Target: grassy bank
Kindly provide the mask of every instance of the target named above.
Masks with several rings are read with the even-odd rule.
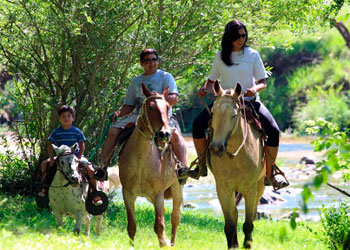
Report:
[[[94,227],[95,223],[92,224],[92,232],[89,238],[82,236],[74,236],[72,232],[74,225],[73,220],[69,218],[65,219],[64,228],[57,228],[54,216],[49,211],[37,211],[33,198],[11,197],[0,195],[0,249],[108,249],[129,249],[129,240],[126,229],[127,224],[123,202],[112,203],[109,207],[103,223],[103,234],[98,237],[95,233]],[[292,230],[289,226],[289,222],[285,221],[274,222],[267,220],[260,220],[255,222],[255,227],[253,235],[253,249],[326,249],[325,245],[307,228],[317,231],[322,230],[319,223],[306,222],[302,225],[298,224],[297,230]],[[176,249],[226,249],[226,239],[223,232],[224,223],[222,217],[218,217],[212,214],[194,211],[184,211],[178,231]],[[154,216],[153,209],[150,205],[139,205],[136,212],[137,228],[135,243],[135,249],[158,249],[158,241],[153,229]],[[166,208],[166,231],[169,238],[171,229],[170,216],[171,210]],[[238,230],[240,243],[243,244],[242,219],[240,217]]]

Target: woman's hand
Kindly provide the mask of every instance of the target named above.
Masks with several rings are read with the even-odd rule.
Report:
[[[199,97],[203,97],[207,95],[209,92],[209,94],[213,94],[214,96],[214,81],[212,81],[208,79],[198,91],[198,93],[197,93]]]
[[[252,97],[256,95],[257,93],[256,86],[253,87],[248,89],[246,89],[246,90],[244,94],[244,95],[248,97]]]

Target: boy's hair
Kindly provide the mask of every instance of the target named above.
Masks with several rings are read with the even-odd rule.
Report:
[[[150,49],[146,49],[142,50],[142,52],[140,54],[140,61],[143,62],[144,62],[144,59],[146,55],[150,54],[154,54],[158,60],[158,55],[156,50],[151,48]]]
[[[76,113],[76,112],[74,108],[74,107],[66,105],[61,106],[58,110],[58,114],[60,117],[62,113],[67,112],[71,113],[74,118]]]

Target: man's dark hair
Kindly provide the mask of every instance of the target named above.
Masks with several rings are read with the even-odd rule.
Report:
[[[58,114],[60,117],[62,113],[67,112],[71,113],[74,118],[76,113],[76,112],[74,108],[74,107],[66,105],[62,105],[58,110]]]
[[[158,60],[158,55],[155,49],[149,48],[151,49],[146,49],[142,50],[142,52],[140,54],[140,61],[143,62],[146,55],[150,54],[154,54]]]

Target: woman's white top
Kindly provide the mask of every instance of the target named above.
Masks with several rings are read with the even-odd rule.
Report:
[[[246,46],[244,49],[238,52],[231,52],[231,58],[234,65],[228,66],[222,61],[221,56],[221,52],[218,52],[215,57],[211,71],[208,79],[214,81],[219,80],[221,85],[223,89],[234,88],[236,85],[236,83],[240,83],[242,87],[242,92],[256,85],[256,81],[267,78],[268,76],[260,56],[257,51]],[[258,98],[258,94],[256,97]]]

